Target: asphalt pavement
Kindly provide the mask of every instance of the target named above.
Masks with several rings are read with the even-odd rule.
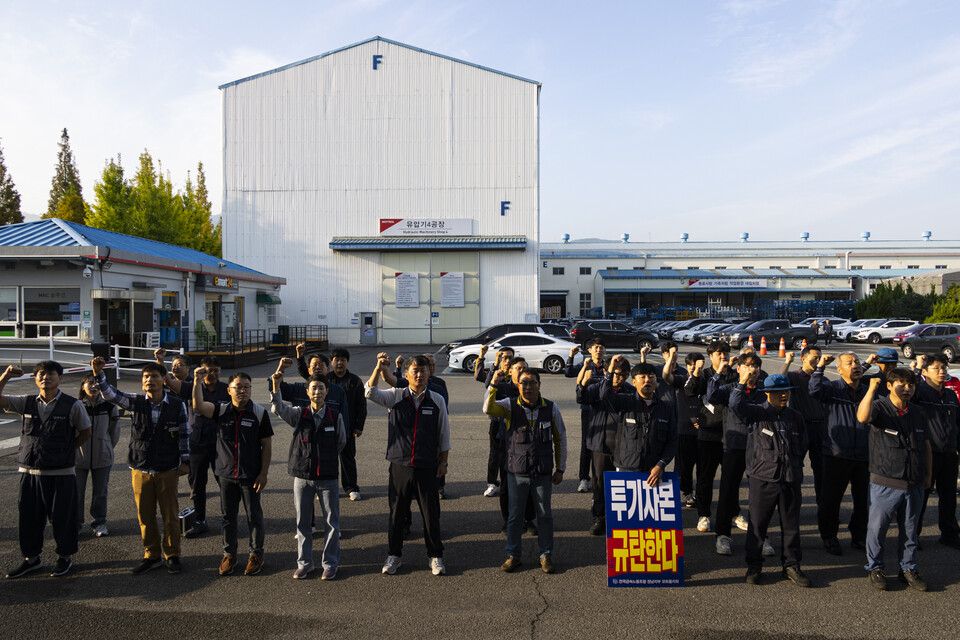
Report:
[[[404,549],[403,566],[394,577],[379,574],[386,552],[387,499],[386,410],[371,403],[366,428],[358,443],[359,480],[363,501],[353,502],[341,495],[342,561],[336,581],[292,580],[296,559],[292,481],[285,471],[291,429],[275,418],[274,456],[263,503],[267,526],[265,567],[261,575],[220,577],[219,497],[208,498],[210,535],[183,543],[183,574],[171,576],[161,569],[136,577],[128,571],[143,556],[126,459],[128,432],[124,428],[111,477],[108,518],[110,537],[95,539],[88,527],[83,530],[73,573],[58,579],[39,571],[17,580],[0,580],[3,636],[58,638],[311,638],[329,635],[341,638],[632,638],[654,635],[661,638],[956,638],[960,627],[960,552],[937,544],[935,496],[928,509],[919,569],[932,589],[924,594],[891,580],[891,591],[878,594],[867,583],[863,552],[851,551],[849,534],[841,527],[842,557],[830,556],[822,549],[816,527],[811,477],[806,477],[802,515],[803,568],[815,586],[804,591],[780,577],[776,559],[766,564],[762,586],[744,585],[743,532],[734,528],[732,558],[715,554],[714,534],[696,532],[696,510],[684,509],[686,584],[684,588],[612,589],[606,586],[604,538],[589,536],[591,495],[576,493],[579,420],[572,379],[544,375],[543,394],[559,404],[569,430],[568,474],[554,494],[556,575],[539,571],[535,538],[524,535],[524,567],[512,575],[499,571],[505,555],[498,500],[484,497],[489,421],[480,413],[482,386],[461,372],[443,371],[450,393],[452,452],[441,522],[448,575],[434,578],[429,571],[419,515]],[[7,571],[18,563],[15,448],[0,449],[0,570]],[[351,371],[366,379],[381,347],[352,347]],[[275,363],[247,369],[255,379],[254,400],[267,403],[266,379]],[[0,442],[18,436],[19,417],[0,414]],[[42,560],[48,569],[55,559],[49,526]],[[32,381],[9,383],[6,394],[33,392]],[[138,377],[126,373],[119,384],[124,391],[139,391]],[[888,538],[887,567],[896,568],[894,526]],[[385,349],[392,355],[437,350],[422,346]],[[180,508],[190,505],[186,476],[180,484]],[[62,387],[74,394],[79,376],[68,376]],[[779,370],[773,353],[763,361],[767,372]],[[779,531],[771,526],[771,538],[779,553]],[[840,515],[843,522],[850,516],[849,496]],[[241,555],[247,528],[241,521]],[[318,561],[321,538],[313,542]],[[857,348],[864,359],[870,349]],[[740,497],[746,504],[745,482]]]

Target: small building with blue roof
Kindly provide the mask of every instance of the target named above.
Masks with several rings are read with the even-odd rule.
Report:
[[[230,261],[187,248],[90,227],[56,218],[0,227],[0,339],[26,340],[58,337],[113,344],[196,348],[199,340],[209,344],[272,336],[277,326],[276,310],[281,301],[278,293],[287,280]]]

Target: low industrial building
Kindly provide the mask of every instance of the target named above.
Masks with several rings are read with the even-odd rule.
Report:
[[[751,241],[748,233],[741,234],[740,241],[693,241],[684,233],[677,242],[631,242],[625,233],[619,241],[594,239],[572,240],[566,234],[560,242],[541,242],[540,281],[542,315],[558,317],[635,315],[636,311],[661,307],[710,308],[748,308],[756,305],[810,301],[852,301],[864,297],[881,281],[892,279],[916,280],[933,272],[960,267],[960,240],[933,240],[931,232],[924,232],[920,240],[875,240],[865,231],[858,242],[812,240],[807,232],[795,241]]]

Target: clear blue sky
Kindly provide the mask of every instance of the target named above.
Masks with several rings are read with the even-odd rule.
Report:
[[[146,147],[179,186],[199,160],[205,165],[216,213],[221,199],[221,112],[218,85],[378,35],[541,82],[541,222],[544,240],[555,241],[561,236],[618,238],[625,231],[634,240],[674,240],[684,231],[694,240],[736,240],[744,230],[754,239],[791,239],[808,230],[814,239],[857,239],[867,229],[877,238],[917,238],[928,228],[936,238],[960,238],[960,3],[955,0],[795,0],[584,2],[419,1],[363,0],[338,2],[125,2],[6,2],[0,9],[0,140],[27,215],[45,211],[61,127],[68,127],[88,202],[106,160],[120,153],[129,174]]]

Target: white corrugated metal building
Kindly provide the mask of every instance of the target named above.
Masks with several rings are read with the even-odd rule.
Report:
[[[539,305],[539,83],[378,37],[222,86],[224,152],[223,257],[287,278],[279,322],[295,325],[328,324],[330,342],[441,343],[491,324],[537,317]]]

